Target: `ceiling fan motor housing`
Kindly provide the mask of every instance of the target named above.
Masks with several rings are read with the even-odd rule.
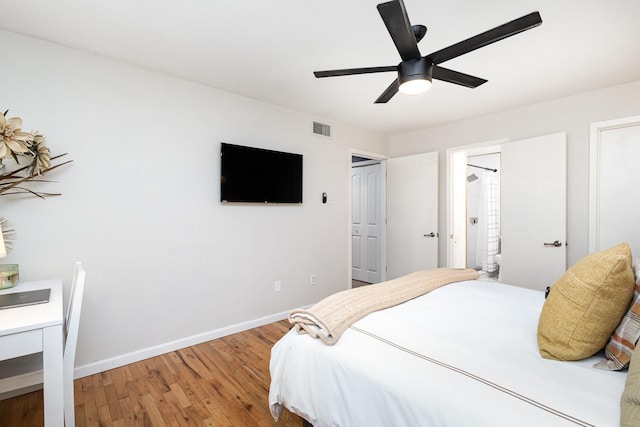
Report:
[[[428,57],[424,57],[419,59],[411,59],[401,62],[398,66],[398,82],[400,86],[405,82],[418,79],[432,81],[432,76],[434,64]]]

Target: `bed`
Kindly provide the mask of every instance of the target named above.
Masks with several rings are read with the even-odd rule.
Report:
[[[333,346],[292,329],[273,347],[270,366],[272,380],[269,395],[270,410],[276,420],[284,407],[317,426],[619,426],[621,413],[620,404],[627,377],[626,369],[613,371],[593,368],[606,356],[603,350],[582,360],[562,361],[542,358],[536,334],[545,301],[545,293],[491,281],[465,280],[443,286],[400,304],[368,314],[348,327]]]

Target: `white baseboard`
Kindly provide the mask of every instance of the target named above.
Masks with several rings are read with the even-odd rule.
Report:
[[[11,398],[34,391],[42,389],[42,383],[43,377],[41,368],[38,370],[33,372],[22,374],[7,378],[0,379],[0,401]]]
[[[225,327],[155,346],[107,359],[76,367],[74,370],[74,379],[80,378],[95,374],[170,352],[233,334],[251,329],[288,318],[289,310],[257,319]]]
[[[43,387],[42,383],[28,386],[19,385],[16,389],[6,392],[0,393],[0,401],[8,399],[36,391],[41,390]]]

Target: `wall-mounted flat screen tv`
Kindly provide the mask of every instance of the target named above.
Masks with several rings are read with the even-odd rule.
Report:
[[[221,143],[221,202],[275,203],[302,203],[303,161],[303,155],[224,143]]]

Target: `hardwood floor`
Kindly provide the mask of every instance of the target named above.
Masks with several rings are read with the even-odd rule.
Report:
[[[370,285],[370,283],[365,282],[353,279],[352,282],[352,288],[355,288],[363,286]]]
[[[276,424],[271,417],[268,405],[268,391],[270,382],[269,367],[270,351],[273,344],[289,330],[290,324],[285,320],[176,351],[74,381],[76,426],[248,426],[302,426],[302,418],[285,410]],[[0,402],[0,427],[43,426],[43,409],[42,390]]]

